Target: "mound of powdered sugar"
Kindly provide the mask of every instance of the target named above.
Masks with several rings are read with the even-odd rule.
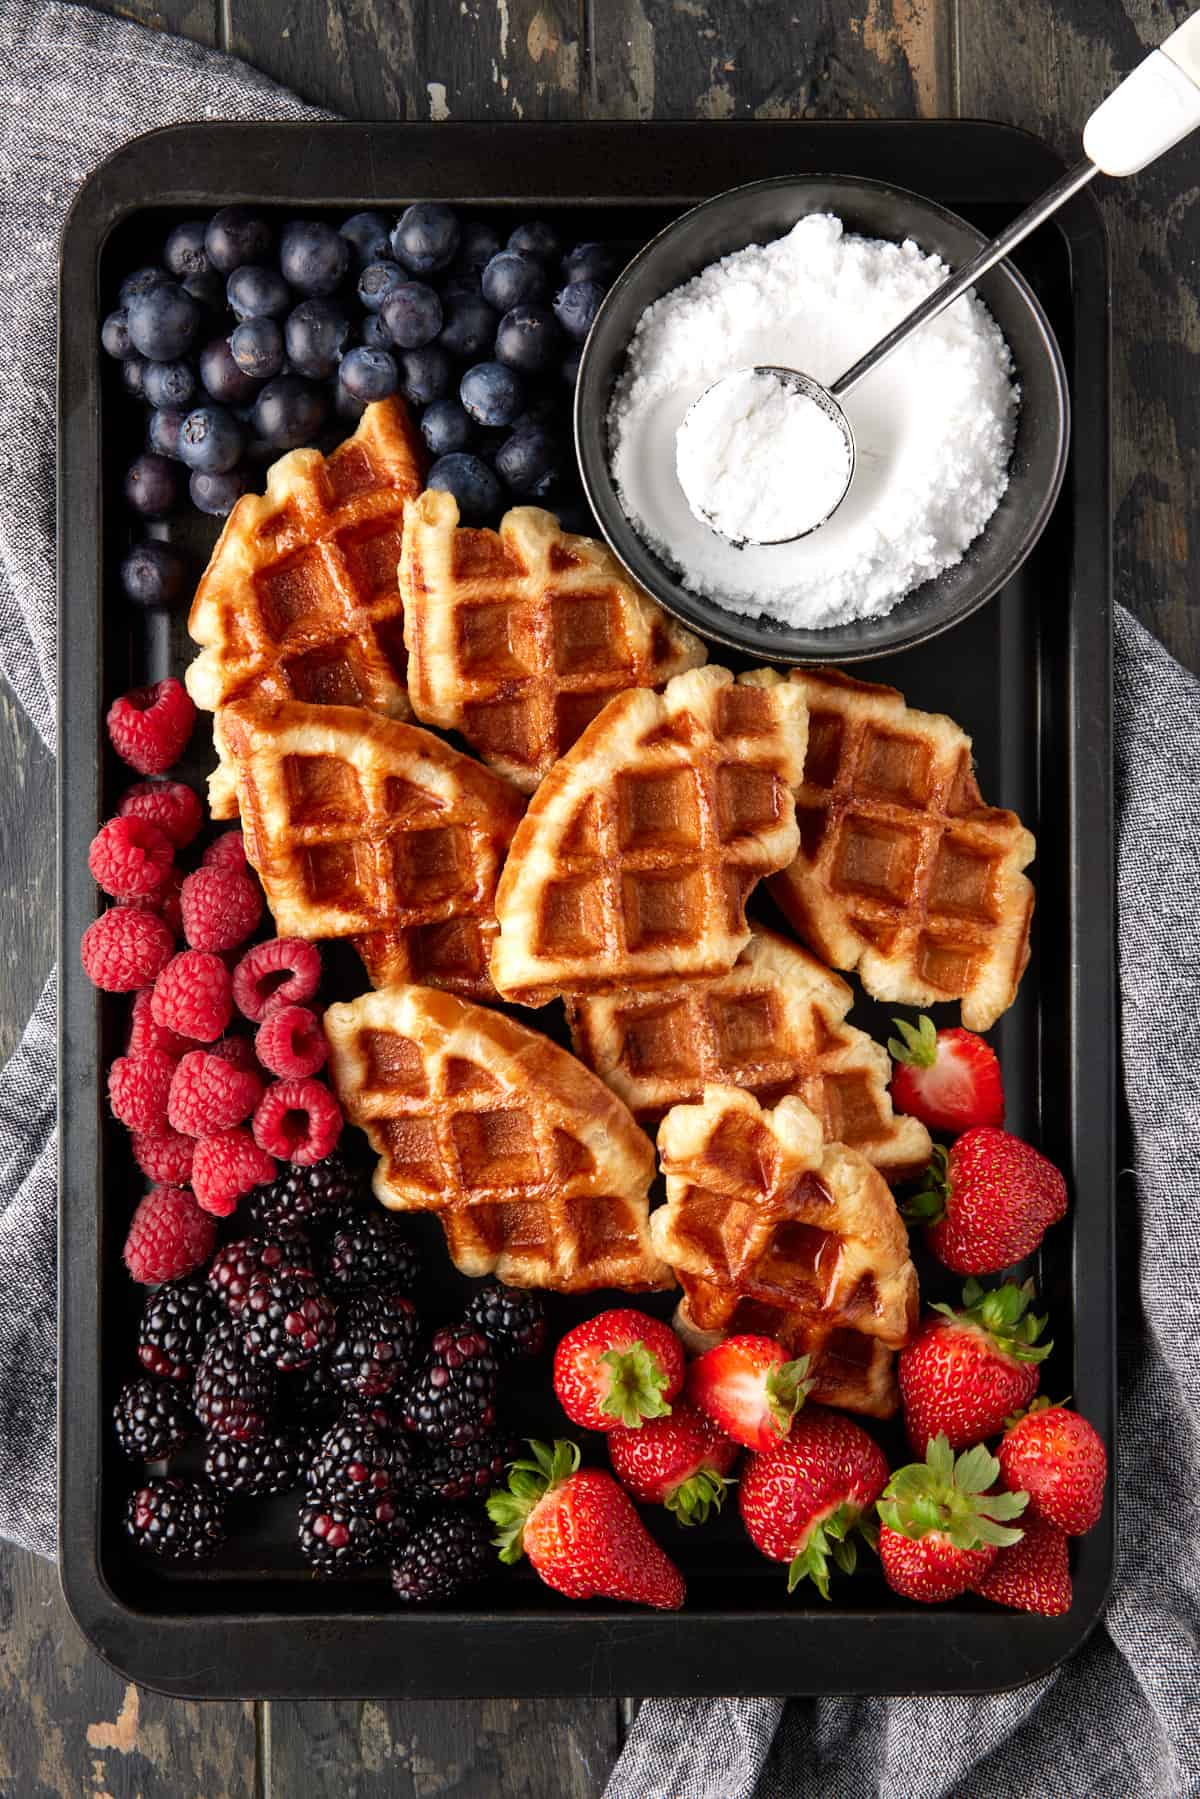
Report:
[[[613,476],[626,514],[643,538],[692,589],[734,610],[812,629],[885,613],[915,588],[958,561],[992,515],[1007,485],[1019,398],[1007,342],[981,302],[969,294],[928,324],[848,396],[844,406],[856,438],[856,471],[848,494],[827,524],[796,543],[735,547],[694,517],[676,473],[676,434],[691,404],[714,382],[733,371],[767,364],[795,368],[828,385],[913,308],[946,275],[946,264],[909,241],[899,245],[847,234],[838,218],[817,213],[801,220],[785,238],[726,257],[646,310],[634,335],[609,410],[609,442]]]

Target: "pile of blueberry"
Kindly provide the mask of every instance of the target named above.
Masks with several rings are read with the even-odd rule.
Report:
[[[182,470],[193,506],[224,517],[261,468],[290,448],[318,441],[331,423],[355,423],[365,406],[399,391],[413,410],[433,460],[428,484],[454,493],[465,523],[494,523],[509,503],[550,503],[570,529],[588,529],[571,447],[571,406],[581,347],[621,256],[603,243],[583,243],[567,252],[550,225],[536,220],[517,226],[504,244],[489,223],[461,217],[447,205],[425,202],[410,206],[392,226],[375,210],[356,213],[337,228],[315,219],[287,221],[277,234],[266,217],[239,205],[176,226],[163,245],[162,262],[127,275],[102,328],[102,346],[121,363],[125,388],[147,405],[147,447],[126,472],[125,494],[132,511],[149,521],[167,517],[182,500]],[[125,560],[121,578],[129,598],[140,604],[169,604],[182,597],[186,573],[175,550],[149,538]]]

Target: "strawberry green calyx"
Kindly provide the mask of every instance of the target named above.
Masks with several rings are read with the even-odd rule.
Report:
[[[893,1023],[900,1036],[896,1038],[889,1038],[887,1044],[888,1053],[895,1062],[910,1066],[926,1068],[934,1066],[938,1051],[937,1031],[932,1019],[922,1014],[916,1026],[904,1020],[893,1017]]]
[[[668,1382],[667,1376],[644,1342],[640,1340],[626,1348],[608,1350],[598,1357],[600,1365],[610,1371],[609,1390],[599,1404],[600,1412],[626,1428],[638,1428],[644,1419],[669,1416],[673,1407],[662,1397]]]
[[[1038,1339],[1047,1322],[1047,1315],[1037,1317],[1027,1309],[1036,1296],[1032,1279],[1020,1284],[1010,1281],[987,1291],[977,1280],[971,1279],[964,1284],[961,1309],[956,1310],[944,1303],[936,1304],[931,1308],[956,1323],[970,1325],[988,1333],[999,1351],[1015,1361],[1039,1363],[1050,1354],[1054,1342],[1038,1343]]]
[[[876,1508],[881,1519],[890,1529],[915,1541],[934,1531],[944,1534],[957,1549],[970,1550],[986,1545],[1009,1547],[1021,1540],[1024,1533],[1007,1522],[1021,1515],[1029,1501],[1027,1492],[989,1492],[1000,1477],[1000,1463],[982,1444],[955,1456],[942,1432],[929,1442],[924,1463],[911,1463],[893,1473]]]
[[[1045,1395],[1040,1395],[1033,1399],[1027,1408],[1020,1408],[1007,1415],[1004,1420],[1004,1427],[1007,1432],[1027,1417],[1040,1414],[1052,1409],[1056,1410],[1068,1408],[1072,1395],[1069,1394],[1060,1399],[1053,1399]]]
[[[935,1144],[927,1167],[920,1179],[921,1183],[908,1197],[900,1208],[901,1214],[907,1223],[926,1225],[937,1223],[944,1217],[949,1196],[948,1153],[944,1146]]]
[[[728,1488],[733,1482],[711,1469],[702,1468],[680,1483],[667,1497],[664,1502],[666,1507],[683,1526],[691,1526],[705,1523],[712,1512],[721,1510]]]
[[[838,1569],[847,1574],[853,1574],[857,1565],[856,1535],[860,1536],[874,1549],[877,1545],[877,1532],[872,1520],[856,1505],[844,1503],[813,1526],[803,1549],[790,1562],[788,1572],[788,1593],[793,1592],[802,1579],[811,1579],[823,1599],[829,1601],[829,1561],[831,1556]]]
[[[500,1552],[500,1561],[510,1564],[517,1562],[523,1554],[524,1528],[531,1512],[547,1493],[565,1481],[579,1469],[581,1452],[574,1442],[564,1439],[556,1440],[552,1445],[529,1439],[530,1454],[509,1464],[507,1489],[495,1489],[487,1499],[486,1510],[498,1533],[493,1542]]]
[[[772,1419],[783,1437],[788,1433],[792,1420],[803,1404],[814,1383],[809,1376],[810,1356],[803,1355],[798,1358],[779,1364],[770,1371],[765,1382],[766,1400]]]

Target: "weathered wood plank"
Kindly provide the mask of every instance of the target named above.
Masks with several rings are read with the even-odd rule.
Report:
[[[221,0],[87,0],[94,10],[107,12],[157,30],[171,32],[207,46],[221,44]]]

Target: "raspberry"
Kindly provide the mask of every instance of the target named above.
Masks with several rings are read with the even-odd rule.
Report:
[[[299,1165],[309,1165],[321,1160],[331,1152],[340,1137],[343,1121],[340,1106],[328,1088],[315,1079],[277,1081],[267,1088],[255,1111],[252,1124],[255,1141],[264,1149],[283,1159]]]
[[[175,1060],[196,1046],[195,1042],[155,1023],[151,1008],[152,988],[148,986],[136,992],[131,1010],[126,1052],[130,1055],[140,1055],[151,1049],[162,1049]]]
[[[115,906],[104,913],[85,931],[81,945],[81,962],[88,977],[98,988],[112,992],[132,991],[153,981],[170,959],[174,948],[174,938],[168,926],[156,914],[131,906]]]
[[[221,959],[213,952],[189,949],[172,957],[155,980],[151,1004],[153,1019],[157,1024],[208,1044],[222,1035],[232,1018],[233,1006],[230,975]]]
[[[134,1131],[132,1139],[132,1153],[140,1169],[151,1181],[169,1183],[187,1183],[190,1178],[195,1144],[192,1137],[165,1128],[151,1131]]]
[[[210,1046],[209,1053],[220,1058],[233,1068],[245,1073],[252,1073],[261,1078],[262,1073],[249,1038],[234,1033],[222,1036]]]
[[[200,799],[190,787],[178,781],[145,781],[132,785],[122,797],[118,807],[118,816],[142,819],[158,828],[174,847],[182,848],[191,843],[199,831],[204,820],[204,812]]]
[[[308,1008],[292,1005],[271,1012],[259,1027],[255,1039],[255,1049],[259,1060],[266,1069],[280,1077],[301,1078],[315,1074],[326,1063],[327,1045],[318,1017]]]
[[[149,1285],[177,1279],[192,1272],[212,1253],[216,1232],[215,1221],[201,1210],[192,1194],[180,1187],[158,1186],[145,1195],[134,1212],[123,1253],[127,1268],[134,1280]]]
[[[108,1078],[109,1102],[114,1115],[132,1131],[155,1132],[163,1129],[168,1119],[168,1096],[175,1070],[174,1060],[162,1049],[152,1049],[139,1056],[119,1056],[111,1066]]]
[[[258,1185],[271,1181],[277,1171],[274,1159],[255,1143],[249,1132],[243,1129],[227,1129],[197,1142],[193,1160],[192,1183],[197,1201],[204,1210],[217,1216],[226,1216],[233,1212],[239,1199]]]
[[[117,817],[105,824],[92,841],[88,855],[89,868],[98,885],[110,896],[117,899],[155,898],[164,888],[173,866],[173,851],[169,840],[156,826],[141,819]]]
[[[174,1069],[169,1085],[167,1117],[172,1129],[195,1138],[208,1137],[241,1123],[255,1107],[262,1093],[262,1083],[255,1074],[238,1070],[221,1057],[202,1050],[187,1053]]]
[[[182,876],[177,868],[172,868],[162,889],[155,895],[122,900],[121,904],[136,907],[153,913],[162,918],[176,939],[183,934],[181,895]]]
[[[184,878],[181,896],[183,928],[188,944],[195,948],[214,951],[230,950],[244,942],[256,928],[261,918],[263,906],[261,890],[251,877],[232,868],[207,866],[201,868]]]
[[[277,938],[254,946],[243,956],[233,971],[233,993],[238,1008],[250,1021],[259,1023],[271,1013],[285,1006],[304,1003],[316,993],[321,977],[320,955],[315,946],[301,939]]]
[[[162,774],[177,760],[188,742],[195,721],[195,707],[183,686],[177,679],[169,678],[151,686],[133,690],[114,701],[107,715],[108,734],[116,753],[128,764],[144,775]]]
[[[222,833],[207,846],[201,858],[201,867],[220,867],[243,872],[248,866],[242,830],[235,828]]]

